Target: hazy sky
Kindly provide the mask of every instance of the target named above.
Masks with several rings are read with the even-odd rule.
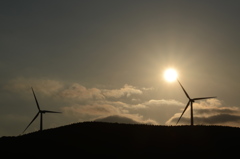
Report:
[[[45,110],[61,111],[61,114],[44,114],[43,128],[46,129],[83,121],[104,120],[102,121],[145,123],[163,125],[175,125],[188,100],[180,86],[177,82],[170,83],[164,80],[163,75],[164,70],[170,67],[175,68],[179,74],[179,79],[184,87],[191,97],[217,96],[216,99],[199,101],[194,103],[194,124],[240,126],[240,106],[239,102],[240,88],[240,66],[239,62],[240,56],[240,18],[240,2],[233,0],[187,0],[166,1],[156,0],[73,0],[37,1],[1,0],[0,5],[0,70],[1,74],[0,83],[0,136],[9,135],[20,135],[38,111],[31,89],[33,87],[41,108]],[[28,129],[26,133],[39,130],[39,117]],[[189,111],[186,111],[179,124],[190,124]]]

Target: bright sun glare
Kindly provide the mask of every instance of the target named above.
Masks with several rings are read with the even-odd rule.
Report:
[[[167,82],[172,82],[176,80],[178,75],[176,70],[171,68],[166,70],[165,69],[164,76],[165,80],[169,81]]]

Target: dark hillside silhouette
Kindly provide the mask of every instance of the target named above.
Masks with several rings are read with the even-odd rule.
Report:
[[[240,139],[240,128],[217,126],[159,126],[135,124],[122,124],[114,123],[92,122],[85,122],[81,123],[77,123],[64,126],[31,133],[18,136],[1,137],[0,139],[1,155],[8,154],[10,158],[12,155],[25,156],[30,153],[32,154],[36,154],[36,157],[45,157],[51,155],[57,157],[61,157],[64,155],[71,156],[75,156],[74,158],[108,157],[115,158],[159,158],[186,157],[190,155],[190,154],[195,156],[192,158],[216,158],[228,155],[238,154]],[[89,157],[82,157],[86,155]]]

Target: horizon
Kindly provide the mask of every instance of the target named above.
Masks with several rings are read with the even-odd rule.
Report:
[[[217,96],[217,98],[198,101],[194,102],[193,107],[194,125],[216,125],[236,127],[240,127],[240,105],[238,100],[240,92],[239,55],[240,48],[238,42],[240,35],[239,31],[240,21],[238,17],[240,2],[232,1],[223,1],[193,2],[189,0],[183,1],[135,1],[105,0],[100,2],[96,0],[91,1],[26,1],[22,2],[15,0],[1,2],[0,9],[0,16],[2,23],[1,29],[0,66],[1,73],[0,86],[0,136],[13,136],[21,134],[39,111],[30,88],[33,87],[35,93],[41,109],[62,112],[61,114],[43,114],[43,130],[79,122],[100,120],[104,121],[136,123],[159,125],[175,125],[187,104],[188,99],[177,81],[167,82],[164,78],[164,71],[171,67],[177,71],[178,78],[186,91],[191,98]],[[191,125],[189,107],[178,124],[183,125]],[[26,133],[33,132],[39,130],[40,122],[38,117],[27,129]]]
[[[222,128],[239,129],[240,129],[240,127],[229,126],[223,125],[197,125],[191,126],[190,124],[186,125],[156,125],[152,124],[136,123],[126,123],[122,122],[116,123],[118,122],[100,121],[84,121],[82,122],[70,123],[70,124],[58,126],[59,127],[52,127],[47,129],[39,130],[34,131],[20,134],[13,136],[0,136],[0,140],[1,138],[10,137],[16,137],[27,136],[31,134],[38,134],[44,131],[44,133],[43,134],[49,131],[58,131],[58,132],[62,129],[66,129],[73,126],[74,127],[77,125],[82,126],[80,125],[91,124],[99,124],[98,127],[102,124],[109,125],[122,126],[143,127],[167,127],[171,128],[174,127],[210,127],[214,128],[215,127]]]

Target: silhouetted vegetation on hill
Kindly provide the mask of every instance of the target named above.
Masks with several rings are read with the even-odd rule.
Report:
[[[151,156],[155,158],[179,156],[185,157],[189,155],[194,155],[194,158],[212,158],[220,157],[223,155],[232,155],[238,153],[238,145],[240,141],[240,128],[217,126],[159,126],[135,124],[121,124],[113,123],[91,122],[85,122],[81,123],[77,123],[51,129],[44,130],[41,132],[35,132],[18,136],[0,138],[1,154],[8,153],[10,156],[14,154],[23,155],[30,154],[37,154],[38,157],[52,155],[56,156],[69,155],[77,155],[83,157],[82,155],[87,155],[90,157],[114,157],[112,158],[144,157],[149,158]]]

